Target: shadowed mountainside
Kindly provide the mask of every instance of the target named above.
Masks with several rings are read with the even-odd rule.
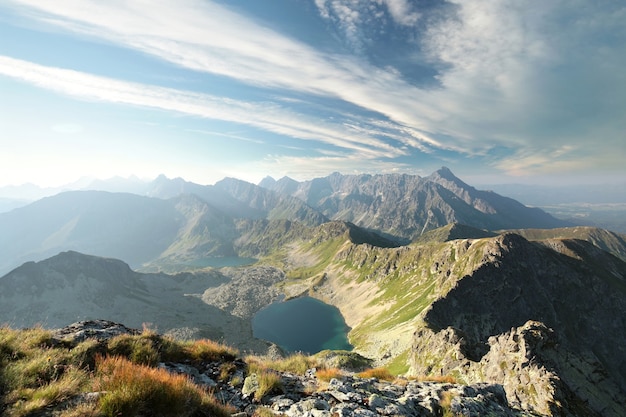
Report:
[[[39,262],[29,262],[14,270],[0,279],[0,323],[7,323],[14,327],[30,327],[40,324],[48,328],[57,328],[79,320],[105,319],[118,322],[123,320],[131,326],[141,328],[146,323],[164,333],[170,332],[178,336],[196,338],[203,337],[224,341],[242,348],[263,351],[268,345],[253,338],[250,322],[201,301],[200,296],[209,288],[215,288],[229,281],[227,277],[213,271],[169,275],[165,274],[145,274],[132,271],[127,264],[115,259],[97,257],[69,251]]]

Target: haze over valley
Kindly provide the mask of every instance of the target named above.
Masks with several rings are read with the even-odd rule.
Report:
[[[626,284],[626,236],[606,229],[578,226],[504,196],[470,186],[444,167],[425,177],[402,174],[370,175],[344,175],[337,173],[307,181],[266,178],[258,185],[229,177],[209,187],[162,176],[153,181],[132,183],[118,182],[108,186],[125,188],[125,192],[85,190],[61,192],[0,215],[2,262],[0,284],[0,320],[16,327],[44,326],[55,329],[80,320],[110,320],[138,328],[147,324],[176,338],[212,338],[252,353],[265,354],[273,349],[272,340],[259,340],[252,326],[257,313],[282,300],[307,295],[337,308],[345,321],[337,336],[348,340],[354,351],[382,366],[410,375],[453,375],[468,384],[484,382],[502,384],[512,407],[544,415],[559,413],[618,415],[623,409],[625,340]],[[540,396],[528,394],[523,381],[530,379],[543,392]],[[525,357],[513,354],[520,349],[527,351]]]

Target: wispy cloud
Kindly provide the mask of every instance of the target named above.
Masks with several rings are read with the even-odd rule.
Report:
[[[414,9],[413,5],[407,0],[383,0],[383,3],[387,6],[389,13],[395,22],[402,25],[409,26],[415,25],[421,17],[420,13]]]
[[[168,110],[194,116],[238,123],[251,126],[282,135],[325,143],[346,151],[358,153],[362,157],[376,158],[381,157],[391,158],[404,154],[402,150],[372,136],[363,135],[362,132],[341,123],[322,123],[317,119],[291,111],[271,103],[246,102],[204,94],[150,85],[122,81],[66,69],[48,67],[0,55],[0,74],[14,78],[59,93],[86,100],[95,100]],[[378,134],[384,136],[387,132],[380,130],[371,130],[372,135]]]
[[[356,156],[342,156],[302,157],[298,157],[279,155],[270,155],[251,166],[245,168],[255,170],[257,174],[256,179],[257,181],[266,176],[268,172],[273,172],[277,177],[288,176],[297,180],[305,180],[325,176],[332,172],[340,172],[344,174],[398,173],[407,173],[421,175],[426,175],[430,173],[420,169],[411,164],[394,161],[368,160],[366,164]]]
[[[437,67],[440,88],[423,89],[411,82],[411,78],[390,66],[378,67],[359,56],[330,54],[288,37],[221,4],[208,1],[184,0],[174,3],[163,0],[122,1],[64,0],[45,2],[34,0],[9,0],[15,9],[50,25],[131,48],[194,71],[216,74],[288,97],[292,93],[339,100],[378,116],[377,123],[364,117],[332,123],[270,103],[245,103],[223,98],[107,80],[111,92],[100,91],[85,74],[51,72],[28,81],[53,89],[52,83],[62,84],[63,93],[97,99],[157,107],[192,114],[249,124],[262,129],[307,140],[320,140],[369,158],[396,157],[414,151],[449,150],[468,155],[485,155],[495,148],[506,148],[521,161],[529,161],[515,169],[538,169],[557,162],[540,156],[551,155],[565,166],[570,158],[603,159],[616,154],[626,156],[622,138],[626,127],[623,115],[626,104],[626,28],[626,7],[618,2],[598,4],[577,0],[551,2],[455,0],[449,14],[429,20],[428,9],[416,9],[415,3],[404,0],[314,0],[321,16],[339,26],[353,43],[366,48],[368,34],[363,27],[376,28],[387,17],[396,25],[416,28],[420,53],[427,53],[421,58]],[[590,144],[597,138],[613,146],[612,150]],[[64,76],[78,76],[79,87],[73,88]],[[556,152],[566,146],[575,146],[578,152]],[[492,163],[506,170],[508,164]]]
[[[322,54],[309,46],[286,37],[214,3],[188,0],[174,4],[166,1],[134,2],[101,2],[85,0],[61,0],[52,4],[29,0],[20,0],[15,3],[36,11],[38,19],[71,31],[100,38],[147,53],[189,69],[226,76],[235,80],[260,87],[280,89],[341,99],[362,108],[377,112],[402,126],[409,126],[414,129],[426,128],[424,121],[416,120],[415,115],[420,114],[422,118],[437,117],[437,111],[415,99],[421,92],[398,77],[392,70],[371,67],[365,62],[353,57]]]

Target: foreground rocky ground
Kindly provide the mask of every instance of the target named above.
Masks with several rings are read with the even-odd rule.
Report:
[[[265,394],[261,374],[250,372],[249,360],[236,359],[229,361],[230,372],[227,378],[223,377],[224,361],[198,363],[184,362],[161,362],[156,366],[174,374],[185,374],[195,383],[213,393],[220,403],[230,407],[233,416],[241,417],[248,416],[281,415],[292,417],[305,416],[320,417],[329,416],[413,416],[418,417],[459,416],[535,416],[509,407],[503,387],[495,384],[458,385],[453,383],[420,381],[400,379],[390,382],[374,377],[365,378],[357,376],[356,367],[346,366],[333,378],[321,378],[323,369],[337,365],[332,354],[326,356],[327,364],[321,363],[321,368],[311,368],[302,374],[270,370],[276,382]],[[89,321],[76,323],[55,332],[54,337],[64,341],[82,342],[87,339],[104,340],[124,334],[138,334],[139,332],[116,323],[105,321]],[[59,408],[52,407],[48,412],[37,414],[41,416],[61,415]],[[98,393],[81,394],[83,401],[93,401],[98,398]]]

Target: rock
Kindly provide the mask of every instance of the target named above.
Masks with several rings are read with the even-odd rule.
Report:
[[[121,324],[106,320],[89,320],[76,322],[68,326],[53,331],[53,338],[58,340],[67,341],[74,343],[78,343],[88,339],[107,340],[119,335],[124,334],[135,335],[141,333],[140,330],[129,328]]]
[[[195,384],[205,387],[214,387],[218,384],[205,373],[201,373],[198,369],[190,365],[177,363],[160,363],[158,366],[159,368],[164,369],[172,373],[188,375],[192,380]]]
[[[260,387],[257,374],[256,373],[252,373],[245,378],[244,383],[242,389],[242,393],[244,397],[248,397],[254,394]]]

